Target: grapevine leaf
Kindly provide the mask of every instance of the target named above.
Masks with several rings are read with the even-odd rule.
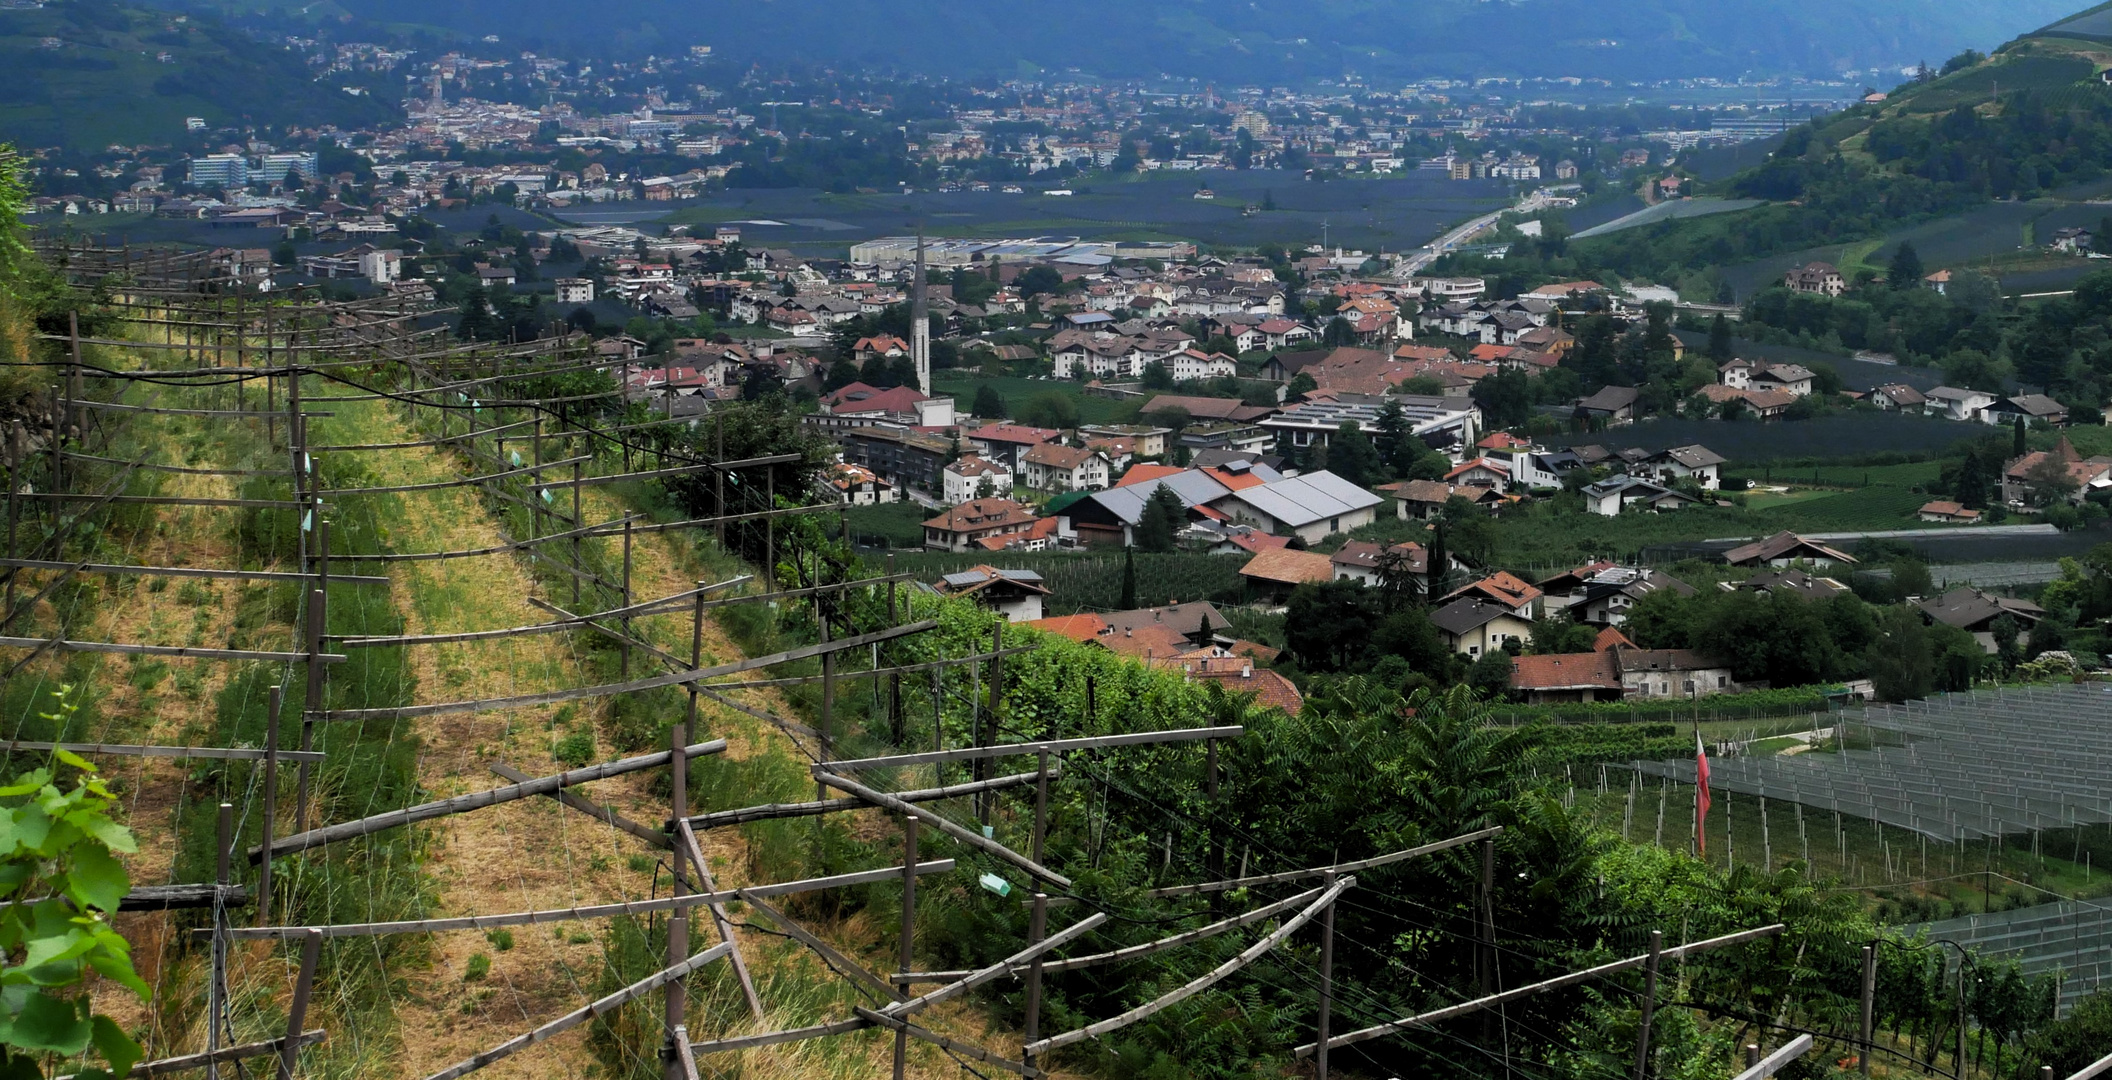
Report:
[[[132,1066],[144,1056],[141,1047],[128,1036],[112,1019],[96,1014],[92,1019],[93,1031],[92,1040],[96,1048],[118,1077],[126,1075]]]
[[[24,1049],[49,1051],[68,1056],[80,1053],[87,1046],[92,1034],[92,1026],[73,1002],[55,998],[40,991],[31,994],[16,1017],[10,1039],[13,1045]]]
[[[103,846],[92,844],[79,844],[73,851],[73,865],[67,876],[67,891],[84,906],[107,912],[115,911],[129,887],[128,877],[121,864]]]

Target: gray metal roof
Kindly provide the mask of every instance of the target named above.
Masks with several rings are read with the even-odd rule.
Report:
[[[1126,524],[1135,525],[1140,522],[1144,508],[1155,491],[1162,486],[1170,488],[1186,508],[1209,503],[1230,494],[1230,489],[1213,478],[1198,471],[1190,470],[1144,482],[1090,493],[1087,497],[1106,508]]]
[[[1233,497],[1285,524],[1295,528],[1320,520],[1376,506],[1383,501],[1379,497],[1325,470],[1234,492]]]

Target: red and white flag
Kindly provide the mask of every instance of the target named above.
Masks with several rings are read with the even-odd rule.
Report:
[[[1697,785],[1696,804],[1696,841],[1698,854],[1706,857],[1706,822],[1711,803],[1709,788],[1710,782],[1710,768],[1704,745],[1697,729],[1696,736]]]

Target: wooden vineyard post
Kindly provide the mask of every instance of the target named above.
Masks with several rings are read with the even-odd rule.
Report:
[[[1860,1024],[1859,1071],[1866,1078],[1870,1073],[1870,1060],[1874,1045],[1874,1000],[1877,970],[1875,945],[1865,945],[1862,950],[1862,974],[1859,1018]]]
[[[765,538],[765,584],[767,592],[775,593],[777,584],[774,539],[774,517],[764,516]],[[766,511],[775,511],[774,482],[775,468],[765,468]]]
[[[1327,1080],[1329,1073],[1329,1048],[1333,994],[1334,904],[1330,901],[1322,911],[1322,941],[1319,978],[1319,993],[1317,1027],[1316,1080]],[[1331,871],[1322,877],[1322,888],[1332,888],[1336,875]]]
[[[902,891],[902,909],[898,949],[898,970],[905,974],[913,970],[913,935],[919,840],[919,819],[913,814],[904,817],[904,862]],[[906,1065],[907,1031],[897,1030],[893,1055],[893,1080],[904,1080]]]
[[[534,483],[538,484],[542,482],[541,466],[543,458],[542,443],[542,416],[537,416],[534,421],[531,464],[535,468],[531,475]],[[531,499],[529,518],[530,539],[536,539],[539,534],[540,511],[536,500]]]
[[[1475,964],[1480,995],[1487,996],[1496,993],[1498,980],[1496,976],[1497,956],[1493,906],[1494,862],[1494,838],[1485,838],[1481,844],[1481,863],[1478,887],[1479,929]],[[1494,1042],[1494,1017],[1484,1012],[1482,1037],[1485,1043]]]
[[[692,618],[692,637],[690,653],[690,666],[693,671],[701,666],[702,629],[705,609],[704,582],[695,583],[698,590],[693,603]],[[695,682],[687,684],[687,704],[682,730],[682,736],[685,745],[694,740],[699,712],[699,692]]]
[[[1082,736],[1090,737],[1098,735],[1097,724],[1096,693],[1096,676],[1089,674],[1086,678],[1086,711],[1084,729],[1081,733]]]
[[[270,925],[273,845],[278,784],[278,756],[283,687],[274,684],[269,694],[260,815],[262,855],[259,864],[256,906],[256,926]]]
[[[624,522],[623,541],[623,560],[622,605],[626,608],[632,607],[633,531],[633,521],[627,516]],[[630,639],[634,636],[633,619],[627,614],[622,620],[625,639],[622,646],[622,676],[626,681],[630,678],[631,662],[631,650]]]
[[[83,393],[82,378],[82,358],[77,311],[69,311],[70,356],[71,360],[68,375],[68,399],[72,403],[68,418],[69,426],[80,426],[82,413],[79,403]]]
[[[311,997],[315,971],[318,966],[323,935],[320,930],[311,928],[304,933],[301,962],[289,1009],[286,1035],[279,1055],[277,1076],[279,1080],[292,1080],[300,1045],[298,1038],[302,1032]]]
[[[678,978],[665,987],[665,1012],[666,1042],[663,1059],[667,1080],[686,1080],[677,1047],[678,1034],[686,1029],[686,985]],[[670,759],[672,820],[679,822],[687,816],[687,732],[672,732]],[[683,962],[689,955],[687,910],[670,911],[667,933],[665,966],[672,967]],[[686,877],[682,869],[684,862],[683,853],[678,850],[670,862],[673,869],[672,892],[677,898],[688,894]]]
[[[223,801],[218,808],[216,843],[216,883],[222,892],[216,894],[212,907],[213,928],[209,971],[207,1053],[218,1049],[225,1016],[227,945],[223,892],[231,879],[231,858],[234,841],[234,805]],[[217,1080],[219,1073],[217,1063],[209,1061],[207,1067],[208,1080]]]
[[[314,588],[311,592],[306,623],[306,648],[309,658],[307,666],[300,744],[300,750],[305,753],[313,750],[314,715],[322,708],[325,666],[322,661],[322,641],[326,623],[326,591]],[[308,827],[308,808],[313,765],[304,757],[299,766],[297,784],[296,832],[306,832]]]
[[[299,370],[292,367],[289,371],[289,417],[288,424],[292,474],[292,501],[299,505],[306,501],[304,496],[307,485],[307,463],[305,427],[301,413]],[[306,538],[295,523],[300,555],[300,572],[305,575],[308,571]]]
[[[1028,1047],[1038,1041],[1043,990],[1043,960],[1038,952],[1031,962],[1027,974],[1023,1044]],[[1038,891],[1032,896],[1027,942],[1029,946],[1038,945],[1046,934],[1048,895]],[[1022,1062],[1030,1066],[1034,1064],[1034,1054],[1023,1049]]]
[[[569,527],[576,533],[571,542],[574,568],[584,572],[582,537],[576,534],[583,524],[581,501],[582,495],[582,462],[575,460],[572,466],[572,520]],[[581,600],[579,575],[572,575],[572,601],[574,610],[578,610]]]
[[[724,495],[725,469],[723,465],[725,458],[723,412],[715,412],[716,445],[713,470],[715,487],[713,516],[719,519],[715,524],[715,540],[722,551],[725,546],[725,520],[726,512]]]
[[[1206,794],[1213,817],[1220,812],[1219,787],[1220,773],[1218,755],[1218,739],[1206,740]],[[1214,828],[1210,832],[1206,861],[1208,876],[1213,880],[1224,879],[1224,850],[1221,830]],[[1213,893],[1211,904],[1213,912],[1220,910],[1222,893]],[[1332,905],[1328,919],[1332,924]]]
[[[61,383],[52,383],[52,400],[49,422],[51,426],[51,438],[49,442],[51,487],[54,492],[64,490],[62,447],[64,432],[64,406]],[[55,510],[53,517],[58,518]]]
[[[1639,1022],[1635,1074],[1636,1080],[1648,1080],[1649,1047],[1655,1008],[1660,959],[1663,943],[1663,931],[1651,930],[1650,948],[1644,971],[1644,988],[1640,1004],[1641,1014]]]
[[[822,655],[822,693],[818,722],[817,752],[819,761],[825,763],[831,759],[835,689],[835,652],[831,651]],[[819,642],[825,645],[831,642],[832,636],[828,613],[829,593],[825,591],[815,594],[814,604],[818,627]],[[815,586],[823,585],[825,561],[818,547],[815,553]],[[816,780],[817,799],[828,798],[827,786]],[[820,823],[817,819],[816,838],[816,854],[819,855]]]
[[[19,495],[21,484],[21,469],[22,425],[19,420],[9,424],[5,450],[9,488],[7,510],[7,552],[10,560],[19,558],[18,541]],[[15,579],[17,575],[9,574],[5,589],[5,606],[10,610],[14,607]]]
[[[1004,623],[1001,618],[993,627],[987,712],[987,722],[979,721],[976,726],[976,746],[981,747],[994,744],[999,718],[999,708],[1002,698],[1002,631]],[[991,824],[995,795],[986,791],[977,794],[978,819],[985,828]],[[975,760],[972,776],[979,782],[989,777],[989,758],[983,757]]]

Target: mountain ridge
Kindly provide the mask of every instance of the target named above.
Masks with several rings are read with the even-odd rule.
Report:
[[[163,0],[255,13],[306,10],[313,16],[484,36],[545,53],[612,47],[665,54],[701,44],[742,63],[785,57],[945,75],[1004,76],[1070,71],[1121,79],[1165,75],[1240,84],[1304,81],[1353,73],[1369,78],[1590,77],[1622,80],[1755,74],[1816,76],[1942,59],[1966,47],[1983,47],[2062,15],[2061,0],[1960,0],[1945,4],[1873,0],[1507,0],[1291,0],[1270,5],[1236,0],[1171,0],[1143,6],[1124,0],[1021,0],[988,8],[936,7],[920,0],[774,0],[762,4],[636,0],[588,18],[561,0],[521,0],[502,9],[469,0],[329,0],[324,8],[285,0]]]

